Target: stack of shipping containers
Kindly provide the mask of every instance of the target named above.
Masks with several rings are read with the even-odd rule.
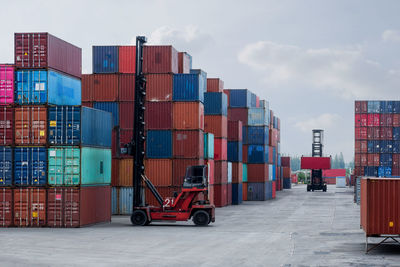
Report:
[[[291,170],[290,161],[290,157],[281,157],[281,167],[282,171],[283,189],[290,189],[292,181],[291,180]]]
[[[237,205],[242,203],[243,199],[243,164],[242,160],[243,154],[242,149],[243,151],[243,137],[242,132],[243,130],[241,121],[228,121],[228,161],[232,163],[232,204]]]

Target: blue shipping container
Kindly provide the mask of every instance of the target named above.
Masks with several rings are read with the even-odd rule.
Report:
[[[251,93],[249,90],[245,89],[233,89],[229,90],[229,92],[230,97],[229,98],[229,107],[247,107],[247,108],[251,107]]]
[[[111,113],[113,118],[113,127],[118,126],[119,126],[119,103],[117,102],[94,102],[93,104],[93,108],[100,110],[106,111]]]
[[[392,141],[393,145],[393,153],[400,153],[400,141]]]
[[[92,49],[92,57],[93,61],[92,63],[93,69],[93,73],[99,73],[97,74],[106,73],[118,73],[119,69],[119,47],[117,46],[93,46]]]
[[[269,130],[268,126],[244,126],[243,129],[243,140],[244,144],[257,145],[267,145],[269,141]]]
[[[0,186],[5,186],[12,185],[12,168],[13,164],[12,149],[11,147],[6,147],[2,146],[1,148],[0,146]]]
[[[241,141],[237,142],[238,141],[228,141],[228,146],[227,151],[228,155],[228,161],[233,162],[242,162],[242,149],[243,145]]]
[[[118,198],[119,188],[115,187],[112,187],[111,192],[111,211],[112,215],[118,215],[118,206],[119,208]]]
[[[242,198],[243,192],[243,184],[241,183],[233,183],[232,186],[232,204],[234,205],[238,205],[242,203],[243,201],[243,196]]]
[[[131,215],[133,210],[133,196],[134,190],[133,192],[133,187],[120,187],[119,192],[119,214],[124,215]]]
[[[400,113],[400,101],[393,101],[392,104],[393,104],[393,108],[392,112],[395,113]]]
[[[251,93],[251,107],[255,107],[254,108],[258,106],[256,104],[257,100],[257,95],[253,93]]]
[[[14,150],[14,185],[45,185],[47,182],[47,149],[44,147],[16,147]]]
[[[379,144],[380,151],[376,152],[377,153],[392,153],[393,149],[393,141],[376,141],[380,143]]]
[[[268,161],[268,154],[269,150],[268,146],[260,145],[248,145],[248,162],[246,163],[267,163]]]
[[[291,178],[283,178],[283,189],[291,189]]]
[[[393,127],[393,137],[392,135],[393,140],[400,140],[400,127]]]
[[[262,108],[249,108],[248,111],[248,125],[255,126],[261,126],[268,125],[268,118],[267,114],[266,109]]]
[[[269,182],[259,183],[248,183],[248,187],[247,200],[250,201],[264,201],[270,199],[272,199],[272,182],[268,181]]]
[[[146,147],[146,156],[149,158],[172,158],[172,131],[168,130],[149,130],[148,132],[147,130]]]
[[[367,112],[370,113],[380,113],[380,101],[368,101],[367,106]]]
[[[227,96],[225,93],[213,92],[207,92],[205,93],[204,94],[204,114],[207,115],[222,115],[227,116],[228,105],[227,102]]]
[[[204,102],[204,93],[206,92],[207,84],[207,74],[200,70],[191,70],[191,74],[174,74],[173,89],[173,101],[199,101]]]
[[[102,147],[111,148],[112,122],[112,117],[111,113],[100,110],[95,109],[86,107],[81,107],[81,145],[87,146]]]
[[[384,153],[386,154],[380,154],[380,164],[378,165],[386,167],[391,167],[392,165],[392,154]]]
[[[16,77],[15,102],[18,104],[43,104],[66,105],[81,105],[81,80],[70,76],[68,76],[52,70],[42,70],[26,69],[16,71]]]
[[[48,142],[52,145],[79,145],[81,140],[81,107],[73,106],[49,106],[48,109]]]
[[[367,166],[369,167],[364,167],[364,176],[377,177],[378,177],[378,167]]]
[[[391,167],[387,167],[381,166],[376,169],[378,169],[377,171],[378,175],[376,176],[381,177],[391,177],[392,172],[392,168]]]

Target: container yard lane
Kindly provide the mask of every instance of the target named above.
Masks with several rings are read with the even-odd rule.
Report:
[[[328,192],[306,192],[305,185],[296,185],[290,190],[278,191],[276,200],[266,201],[248,201],[238,206],[230,206],[217,210],[217,222],[207,227],[195,227],[191,222],[173,223],[168,224],[154,223],[146,227],[132,227],[128,216],[113,216],[112,223],[101,224],[90,227],[71,229],[60,228],[51,230],[44,228],[7,228],[0,231],[0,245],[8,248],[0,252],[0,261],[2,266],[19,265],[42,266],[52,265],[109,266],[224,266],[345,266],[353,265],[370,266],[399,266],[400,246],[384,245],[366,255],[364,251],[365,247],[365,235],[359,227],[359,206],[353,203],[352,188],[337,188],[332,185],[328,185]],[[48,251],[45,257],[39,257],[44,251]],[[24,253],[14,253],[21,250]]]

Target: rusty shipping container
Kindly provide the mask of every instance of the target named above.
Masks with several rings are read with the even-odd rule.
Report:
[[[181,186],[183,185],[183,181],[185,176],[187,167],[191,166],[200,165],[204,165],[204,159],[173,159],[172,168],[173,166],[173,185],[176,186]]]
[[[156,74],[165,73],[178,73],[178,52],[174,47],[170,46],[146,46],[144,49],[143,73],[152,73]]]
[[[122,73],[135,73],[136,50],[136,46],[119,46],[118,53],[118,58],[119,72]]]
[[[214,160],[226,160],[228,159],[227,152],[227,139],[223,138],[215,138],[214,141]]]
[[[173,102],[146,102],[145,119],[146,122],[145,127],[146,129],[157,130],[168,130],[173,128]]]
[[[118,82],[118,97],[119,101],[134,101],[135,87],[135,75],[133,74],[119,74],[118,77],[119,81]]]
[[[48,189],[48,199],[47,203],[48,209],[47,217],[48,221],[47,225],[50,227],[78,227],[103,222],[111,222],[111,186],[90,186],[88,187],[57,187]]]
[[[192,57],[186,52],[179,52],[178,55],[178,73],[185,74],[189,74],[192,67]]]
[[[144,163],[146,171],[145,172],[146,175],[151,181],[155,186],[171,186],[173,183],[173,178],[172,180],[173,174],[172,175],[173,164],[173,160],[171,159],[146,159]]]
[[[14,61],[17,68],[49,68],[57,70],[76,77],[80,78],[82,74],[82,50],[79,48],[48,33],[15,33],[14,38]]]
[[[228,191],[228,187],[226,183],[224,184],[218,184],[212,185],[213,190],[214,204],[217,207],[222,207],[227,206]]]
[[[367,177],[361,179],[361,205],[360,209],[361,225],[367,236],[394,235],[400,235],[400,209],[399,211],[400,203],[400,179],[390,178],[371,178]]]
[[[35,145],[46,144],[47,140],[47,108],[44,106],[19,106],[15,108],[15,144],[20,145]]]
[[[226,116],[214,115],[208,115],[204,116],[204,128],[206,132],[213,133],[215,138],[227,138],[228,136],[228,123],[227,118]]]
[[[204,132],[201,130],[175,130],[173,133],[173,158],[204,158]]]
[[[200,130],[198,129],[204,130],[204,105],[200,102],[173,102],[173,128],[179,130]]]
[[[146,77],[146,101],[152,101],[156,102],[163,101],[172,101],[173,91],[173,74],[147,74]]]
[[[113,158],[112,160],[111,181],[111,186],[120,186],[118,185],[119,167],[119,159],[117,159]]]
[[[118,74],[86,74],[82,76],[82,101],[118,101]]]
[[[224,87],[224,83],[221,79],[217,78],[207,78],[207,92],[223,92]]]
[[[3,145],[12,145],[14,142],[14,108],[12,107],[11,107],[4,106],[0,107],[0,144]]]
[[[264,182],[268,181],[269,175],[269,165],[267,164],[247,164],[247,181],[251,183]]]
[[[13,208],[14,216],[14,225],[22,227],[27,226],[46,226],[46,188],[14,188],[13,191],[13,197],[14,203]]]
[[[240,162],[232,162],[232,183],[242,183],[243,179],[243,164]]]
[[[220,160],[216,161],[214,161],[214,184],[224,184],[228,182],[228,162],[225,160],[222,161]]]
[[[243,139],[243,126],[241,121],[228,121],[228,141],[242,141]]]
[[[0,190],[0,227],[7,227],[13,225],[13,193],[11,188],[1,187]]]

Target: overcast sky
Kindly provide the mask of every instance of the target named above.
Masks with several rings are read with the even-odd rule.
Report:
[[[310,154],[311,150],[311,129],[316,128],[325,129],[325,153],[332,155],[343,152],[346,161],[352,160],[354,152],[354,99],[399,99],[400,69],[399,51],[400,47],[400,1],[334,0],[328,1],[314,0],[288,1],[284,0],[268,1],[160,1],[143,0],[109,1],[97,0],[65,1],[1,0],[0,16],[4,27],[0,27],[0,62],[13,62],[13,33],[42,31],[49,32],[78,46],[83,49],[83,71],[91,74],[91,45],[132,44],[136,35],[146,35],[152,44],[173,44],[178,50],[189,52],[193,57],[193,67],[206,70],[209,77],[220,77],[225,81],[225,88],[248,88],[270,102],[270,107],[281,119],[281,152],[290,155]]]

